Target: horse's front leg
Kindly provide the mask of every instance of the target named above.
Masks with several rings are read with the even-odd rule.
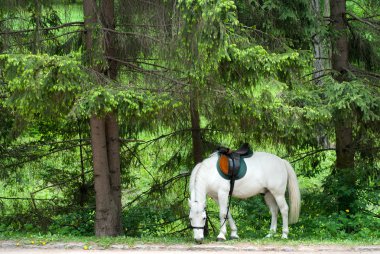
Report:
[[[226,235],[227,231],[226,227],[227,217],[228,197],[228,193],[223,192],[219,192],[218,195],[219,210],[220,220],[221,226],[219,235],[217,236],[217,240],[220,241],[225,241],[226,239]]]
[[[232,217],[231,212],[228,212],[228,218],[231,230],[231,239],[239,239],[239,237],[237,233],[237,227],[235,223],[235,222]]]

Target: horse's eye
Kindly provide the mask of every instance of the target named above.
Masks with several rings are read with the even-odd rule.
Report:
[[[203,219],[204,220],[206,220],[205,216]]]

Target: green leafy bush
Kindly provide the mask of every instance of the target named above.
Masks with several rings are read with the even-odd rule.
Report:
[[[95,214],[93,210],[89,210],[85,209],[86,210],[77,211],[65,214],[60,215],[56,215],[56,216],[52,218],[53,220],[52,224],[50,225],[48,230],[53,234],[71,235],[82,236],[89,236],[93,235],[94,225]]]

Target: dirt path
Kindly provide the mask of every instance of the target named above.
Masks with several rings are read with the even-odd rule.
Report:
[[[115,254],[123,253],[154,254],[164,254],[162,253],[176,254],[186,252],[192,252],[204,254],[230,254],[238,252],[252,252],[256,254],[292,253],[321,254],[335,254],[352,253],[375,254],[380,254],[380,245],[357,246],[341,245],[262,245],[246,243],[227,244],[219,243],[213,243],[198,245],[174,245],[144,244],[131,246],[119,244],[112,245],[105,249],[99,246],[81,243],[53,243],[23,244],[13,241],[0,241],[0,254],[14,253],[21,254],[61,254],[65,253],[70,254],[88,253]]]
[[[84,250],[68,250],[46,249],[42,250],[38,249],[0,249],[2,254],[11,254],[15,253],[20,254],[64,254],[62,253],[69,254],[81,254],[85,253],[98,254],[130,254],[134,253],[139,254],[162,254],[166,253],[168,254],[172,254],[187,253],[183,251],[168,251],[160,250],[162,251],[144,250]],[[360,253],[364,254],[369,253],[366,251],[314,251],[301,251],[299,252],[286,252],[289,253],[326,254],[339,254],[356,253]],[[187,251],[192,253],[209,254],[232,254],[237,252],[235,251],[229,251],[225,250],[221,251],[210,251],[204,250],[202,251]],[[276,251],[241,251],[241,253],[267,254],[281,253]],[[371,253],[380,253],[380,252],[369,252]]]

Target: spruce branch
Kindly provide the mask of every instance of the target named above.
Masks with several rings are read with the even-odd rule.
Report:
[[[162,43],[162,41],[158,39],[145,34],[138,33],[132,32],[127,32],[117,31],[113,29],[103,27],[102,30],[118,34],[125,35],[133,35],[139,37],[144,37],[154,41]]]
[[[352,13],[348,12],[345,12],[349,15],[355,19],[353,20],[356,20],[365,24],[373,28],[378,31],[380,31],[380,26],[373,23],[365,19],[363,19],[357,16]]]

